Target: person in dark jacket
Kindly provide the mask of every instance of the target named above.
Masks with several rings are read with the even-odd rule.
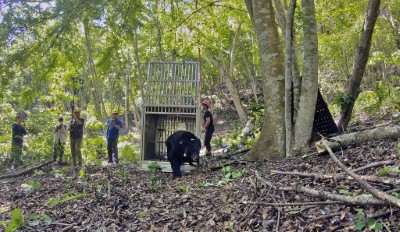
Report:
[[[15,123],[12,126],[12,136],[11,157],[11,163],[16,166],[18,166],[22,164],[23,143],[23,136],[27,135],[27,133],[25,129],[25,125],[24,120],[21,116],[17,115],[15,119]]]
[[[73,110],[72,117],[69,124],[70,138],[71,152],[73,164],[73,166],[82,166],[82,159],[81,148],[83,136],[84,120],[84,119],[80,117],[81,109],[77,108]]]
[[[203,132],[205,132],[204,143],[204,144],[206,148],[206,156],[211,156],[211,140],[215,129],[214,126],[212,113],[210,111],[211,104],[208,100],[204,100],[202,103],[204,114],[204,119]]]

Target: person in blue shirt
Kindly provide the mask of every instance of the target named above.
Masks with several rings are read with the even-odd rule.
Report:
[[[113,161],[117,164],[119,163],[118,156],[118,149],[117,144],[118,142],[119,132],[122,128],[122,122],[118,119],[119,115],[118,111],[113,109],[111,117],[105,123],[107,127],[107,132],[106,136],[107,140],[108,162],[109,163],[113,163]]]

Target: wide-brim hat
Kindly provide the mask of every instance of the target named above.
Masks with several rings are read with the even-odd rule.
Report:
[[[81,109],[79,108],[75,108],[73,112],[76,113],[80,113],[81,111]]]
[[[112,114],[119,114],[119,111],[115,109],[113,111],[112,109]]]

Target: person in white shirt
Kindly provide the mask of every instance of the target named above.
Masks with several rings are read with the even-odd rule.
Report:
[[[58,121],[59,121],[57,125],[54,128],[54,146],[53,161],[56,162],[58,156],[59,158],[59,163],[61,164],[63,161],[64,149],[67,138],[68,133],[66,125],[63,124],[64,119],[62,118],[64,117],[60,117]]]

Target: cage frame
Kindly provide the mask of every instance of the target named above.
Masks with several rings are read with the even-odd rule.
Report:
[[[194,134],[199,138],[201,134],[200,126],[201,120],[201,66],[200,62],[194,61],[173,62],[161,61],[150,61],[148,64],[145,92],[142,106],[141,129],[141,161],[146,161],[158,159],[162,156],[166,157],[166,148],[164,144],[167,137],[165,134],[171,134],[177,130],[176,125],[182,121],[186,123],[192,123],[192,125],[186,126],[186,129]],[[156,127],[159,122],[161,123],[170,122],[175,122],[175,127],[172,125],[166,125],[165,131]],[[156,126],[151,132],[149,122]],[[157,133],[162,134],[161,141],[157,140],[159,135]],[[154,142],[154,149],[150,146]],[[152,137],[156,141],[150,141]],[[161,151],[163,154],[157,153]]]

